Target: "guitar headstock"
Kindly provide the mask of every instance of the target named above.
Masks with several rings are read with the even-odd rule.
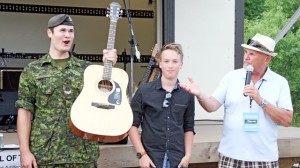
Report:
[[[110,18],[111,21],[117,21],[122,16],[123,12],[121,9],[121,5],[120,4],[116,2],[112,2],[111,4],[110,2],[110,6],[107,10],[107,12],[106,16]]]
[[[156,43],[153,48],[152,51],[151,57],[152,55],[152,57],[156,57],[157,54],[159,50],[159,46],[158,43]]]

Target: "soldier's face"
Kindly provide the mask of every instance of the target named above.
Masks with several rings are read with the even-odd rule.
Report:
[[[63,25],[59,25],[59,26],[53,28],[53,30],[52,32],[49,28],[48,31],[48,36],[51,40],[51,48],[59,52],[69,52],[74,40],[74,26]]]

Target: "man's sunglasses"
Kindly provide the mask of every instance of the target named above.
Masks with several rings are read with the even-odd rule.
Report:
[[[257,41],[255,40],[250,39],[247,41],[247,45],[257,48],[263,51],[270,52],[268,53],[273,53],[273,52],[269,50],[263,45]]]

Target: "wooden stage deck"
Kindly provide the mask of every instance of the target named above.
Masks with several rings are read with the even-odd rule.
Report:
[[[222,122],[216,121],[196,121],[195,130],[196,134],[194,140],[191,163],[189,167],[192,168],[200,167],[209,168],[216,168],[218,160],[219,160],[218,151],[217,151],[221,136]],[[122,145],[100,145],[100,158],[98,162],[101,167],[109,168],[118,167],[138,167],[138,161],[135,155],[136,152],[129,139],[128,144]],[[290,127],[285,127],[279,126],[279,137],[278,142],[280,154],[280,168],[291,168],[295,162],[300,162],[300,128]]]
[[[216,121],[196,121],[196,125],[195,130],[196,133],[194,141],[193,149],[193,153],[191,161],[190,168],[203,167],[208,168],[212,168],[217,166],[217,162],[219,158],[217,150],[218,146],[221,136],[221,132],[222,122]],[[135,155],[136,152],[129,139],[127,144],[110,144],[100,145],[100,157],[98,162],[101,168],[133,167],[138,167],[138,161]],[[285,127],[279,126],[279,136],[278,140],[280,159],[280,168],[291,168],[293,164],[300,161],[300,128],[290,127]],[[4,140],[5,144],[19,144],[15,133],[4,133]]]

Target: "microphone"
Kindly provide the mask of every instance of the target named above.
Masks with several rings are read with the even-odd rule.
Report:
[[[245,86],[250,84],[251,82],[251,77],[253,70],[254,69],[252,65],[248,65],[246,68],[246,73]],[[249,95],[246,95],[244,94],[245,97]]]
[[[136,45],[135,46],[135,54],[138,60],[140,61],[140,53]]]

